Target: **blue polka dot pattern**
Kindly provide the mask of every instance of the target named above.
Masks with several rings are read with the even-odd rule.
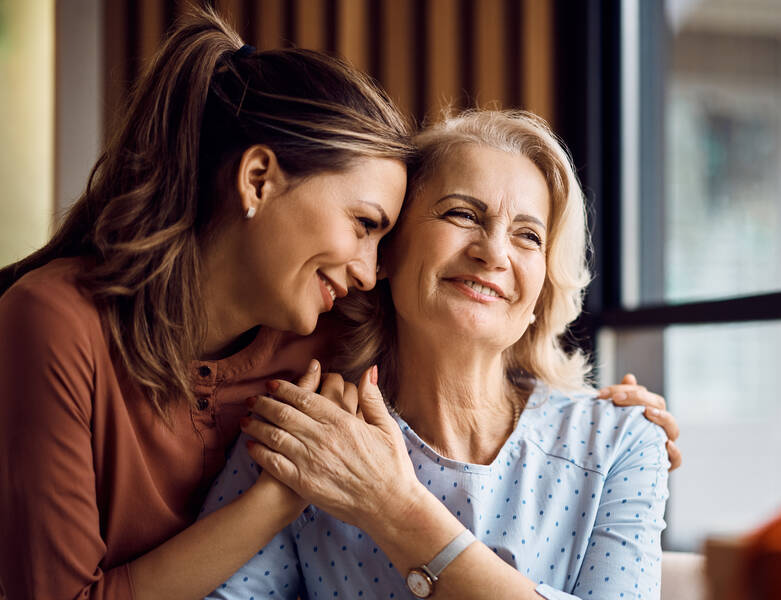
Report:
[[[582,598],[659,598],[661,562],[660,536],[667,493],[668,464],[664,431],[644,418],[642,407],[619,408],[587,395],[567,396],[539,385],[515,429],[491,465],[466,464],[442,457],[421,440],[403,420],[397,417],[418,479],[469,529],[503,560],[540,585],[536,591],[547,600]],[[208,597],[227,600],[246,600],[253,598],[412,598],[401,575],[367,534],[311,506],[296,521],[281,532],[233,576]],[[201,517],[223,506],[252,484],[258,472],[245,450],[242,437],[208,497]]]

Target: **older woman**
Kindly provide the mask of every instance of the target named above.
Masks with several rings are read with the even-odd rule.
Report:
[[[257,465],[293,490],[306,510],[213,594],[220,598],[370,597],[503,598],[658,597],[663,519],[669,465],[663,430],[644,418],[641,408],[618,408],[596,399],[583,381],[588,369],[584,355],[564,352],[558,338],[580,311],[582,289],[589,279],[585,258],[587,239],[583,197],[567,155],[544,124],[529,115],[477,111],[449,120],[419,136],[423,161],[413,173],[406,210],[382,260],[387,282],[371,294],[341,307],[353,330],[353,360],[344,367],[348,377],[361,372],[357,393],[332,374],[324,379],[320,395],[285,382],[271,382],[271,397],[258,397],[251,406],[261,419],[245,419],[241,427],[261,443],[249,442],[249,455],[239,446],[207,499],[207,513],[237,496],[257,477]],[[326,397],[359,407],[357,417],[333,405]],[[317,379],[317,364],[312,365],[309,379]]]

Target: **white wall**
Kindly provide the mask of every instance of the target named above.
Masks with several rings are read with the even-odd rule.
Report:
[[[22,1],[0,0],[0,108],[0,266],[14,261],[42,245],[49,235],[53,208],[54,110],[54,0],[28,0]]]

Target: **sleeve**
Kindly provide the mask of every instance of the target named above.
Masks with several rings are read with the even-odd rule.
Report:
[[[614,462],[608,472],[602,492],[596,517],[580,572],[574,586],[574,596],[554,589],[546,585],[539,586],[536,591],[547,600],[584,599],[591,598],[624,600],[637,599],[651,600],[660,598],[661,566],[661,532],[665,526],[663,516],[668,493],[668,475],[669,461],[665,445],[666,437],[661,428],[642,417],[642,410],[634,410],[636,418],[628,421]]]
[[[286,600],[296,600],[299,596],[299,589],[302,575],[293,532],[296,522],[281,531],[230,578],[211,593],[207,598],[218,600],[246,600],[250,598],[278,598]],[[245,444],[249,437],[242,433],[235,444],[225,467],[212,486],[199,516],[201,518],[226,505],[250,487],[257,479],[260,469],[252,460],[246,450]]]
[[[91,427],[94,362],[89,327],[68,298],[46,289],[28,289],[17,284],[0,297],[0,507],[0,588],[9,600],[32,598],[132,599],[132,587],[127,564],[104,572],[99,566],[107,548],[101,537],[94,476]]]

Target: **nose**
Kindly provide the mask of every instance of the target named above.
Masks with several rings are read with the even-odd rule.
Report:
[[[353,286],[362,291],[367,291],[372,289],[376,285],[377,265],[377,250],[376,247],[372,250],[366,252],[354,260],[348,263],[347,268],[347,274],[351,281]]]
[[[481,232],[481,237],[470,244],[467,251],[470,258],[483,264],[485,268],[492,270],[505,270],[510,267],[509,246],[509,242],[505,231],[499,231],[500,228],[494,228],[493,230]]]

